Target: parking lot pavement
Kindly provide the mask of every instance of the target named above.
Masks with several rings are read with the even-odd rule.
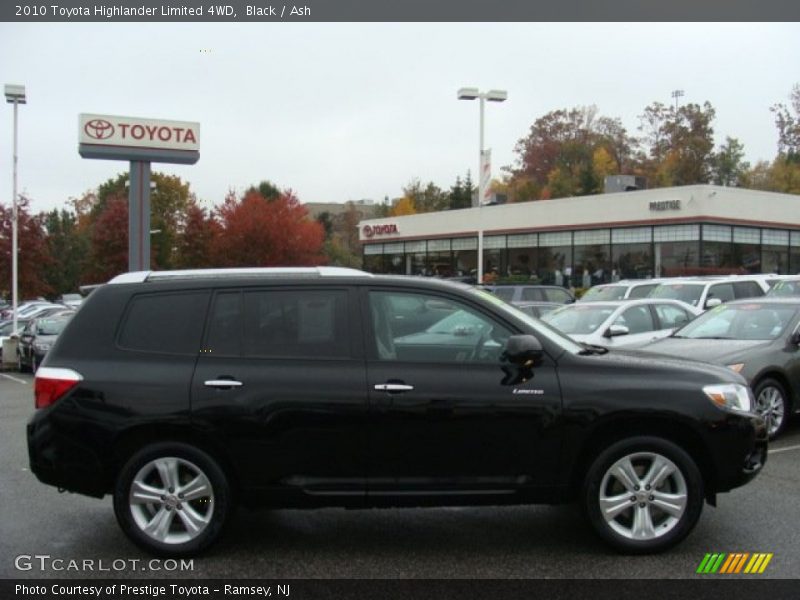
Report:
[[[32,378],[28,374],[2,373],[0,385],[0,578],[20,577],[287,578],[691,578],[707,552],[762,552],[775,554],[763,577],[800,578],[800,558],[797,551],[800,527],[796,509],[800,487],[800,419],[791,423],[786,434],[772,446],[767,466],[754,483],[720,496],[718,508],[706,506],[698,526],[686,541],[663,555],[639,557],[620,556],[607,549],[591,532],[575,507],[503,507],[345,511],[340,509],[259,511],[239,510],[220,543],[209,553],[193,560],[191,570],[180,570],[180,563],[153,562],[127,540],[116,525],[110,501],[59,493],[56,489],[39,483],[28,469],[24,426],[33,409]]]

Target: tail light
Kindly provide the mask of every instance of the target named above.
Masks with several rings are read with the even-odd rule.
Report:
[[[78,384],[84,378],[75,370],[60,368],[41,367],[36,371],[35,382],[35,407],[39,409],[47,407],[53,404],[61,398]]]

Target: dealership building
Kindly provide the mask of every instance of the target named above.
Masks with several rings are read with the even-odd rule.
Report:
[[[498,205],[360,221],[359,230],[365,270],[377,273],[450,276],[475,274],[477,267],[478,231],[483,228],[484,272],[491,277],[517,277],[576,287],[628,278],[646,278],[664,276],[759,273],[800,273],[800,196],[709,185],[696,185]]]

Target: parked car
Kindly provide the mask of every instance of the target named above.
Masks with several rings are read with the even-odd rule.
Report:
[[[17,349],[18,369],[21,372],[29,369],[35,373],[47,353],[74,313],[70,311],[65,311],[62,306],[62,313],[57,315],[31,319],[19,334],[19,340]]]
[[[770,287],[763,276],[732,276],[730,277],[702,277],[670,280],[661,283],[651,291],[648,297],[662,299],[668,298],[682,301],[704,310],[735,299],[763,297]]]
[[[756,400],[755,408],[766,420],[769,435],[773,438],[779,435],[785,426],[791,413],[800,410],[800,298],[779,298],[766,297],[727,303],[710,310],[667,338],[646,347],[645,351],[717,363],[728,367],[744,376],[753,390]]]
[[[301,508],[340,506],[352,508],[409,506],[581,502],[596,533],[621,552],[659,552],[682,540],[695,526],[706,500],[714,504],[718,494],[743,485],[759,473],[768,455],[764,420],[751,411],[752,395],[743,378],[731,369],[581,345],[483,290],[434,279],[375,276],[355,270],[325,267],[128,273],[95,290],[69,323],[35,375],[35,411],[27,430],[31,469],[42,482],[93,497],[111,493],[118,524],[133,541],[152,553],[188,555],[205,549],[221,534],[234,503]]]
[[[616,283],[596,285],[587,290],[578,301],[582,302],[609,301],[644,298],[664,279],[643,279],[641,280],[622,280]]]
[[[783,279],[776,282],[767,293],[766,296],[770,298],[777,297],[800,297],[800,276]]]
[[[624,301],[578,303],[563,307],[544,316],[543,320],[563,333],[577,341],[595,345],[631,348],[641,347],[661,338],[669,336],[675,329],[689,322],[702,311],[686,303],[674,300],[640,299]]]
[[[83,296],[78,293],[70,293],[68,294],[63,294],[56,298],[56,302],[64,305],[72,309],[77,309],[81,304],[83,300]]]
[[[5,340],[15,335],[19,335],[26,325],[27,325],[28,321],[23,319],[17,321],[17,329],[13,330],[14,321],[6,321],[0,322],[0,364],[2,361],[2,346]],[[13,361],[13,356],[11,360]]]
[[[567,304],[575,302],[575,295],[568,289],[560,286],[550,285],[485,285],[485,289],[508,303],[516,304],[521,302],[538,301],[553,302],[563,304]]]

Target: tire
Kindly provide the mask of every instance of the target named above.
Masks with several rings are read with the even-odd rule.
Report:
[[[582,500],[585,513],[595,531],[616,550],[628,554],[644,554],[661,552],[678,543],[689,534],[696,524],[702,511],[704,499],[702,476],[694,460],[676,444],[661,438],[644,436],[624,439],[606,448],[594,461],[587,472],[583,488]],[[648,487],[655,480],[655,485]]]
[[[192,446],[178,442],[155,444],[144,448],[132,456],[120,472],[115,486],[113,502],[116,517],[124,533],[135,543],[146,551],[159,556],[189,556],[197,554],[208,548],[220,535],[231,511],[232,496],[226,476],[216,461],[206,453]]]
[[[754,393],[756,400],[755,409],[758,414],[764,417],[770,439],[775,439],[785,428],[790,412],[788,397],[785,387],[778,381],[772,378],[765,378],[755,386]]]

